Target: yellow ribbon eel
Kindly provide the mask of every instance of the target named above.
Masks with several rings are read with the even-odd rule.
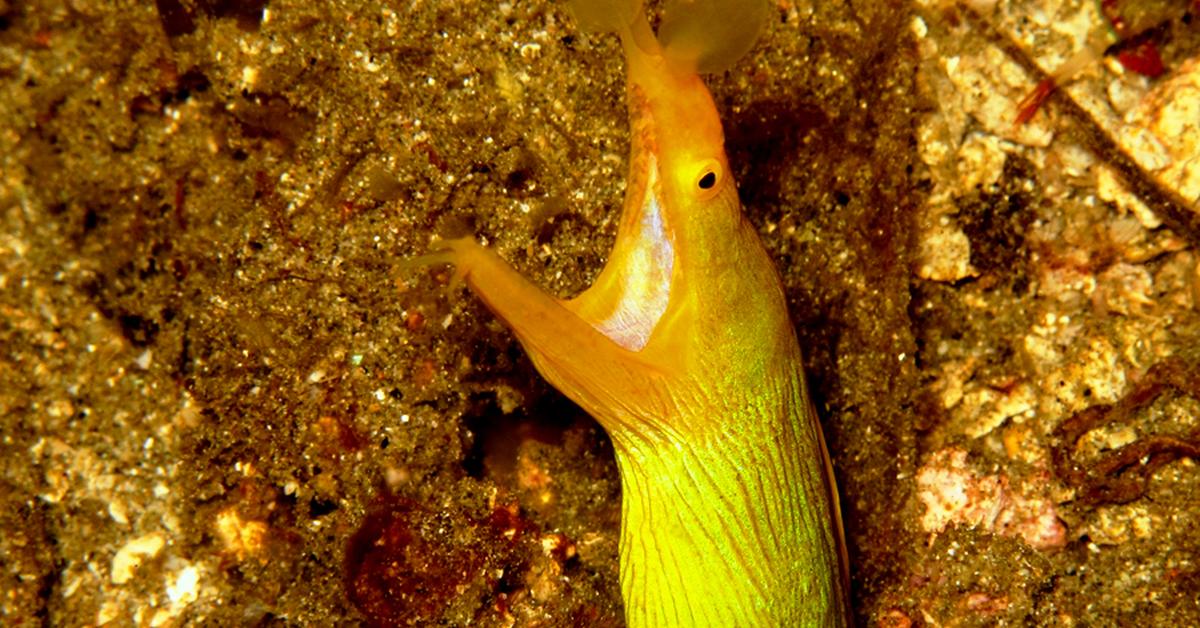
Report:
[[[542,376],[596,418],[613,440],[623,491],[620,549],[620,578],[627,623],[631,628],[685,626],[839,626],[847,624],[848,581],[836,491],[816,414],[806,392],[800,351],[777,273],[754,228],[744,219],[723,147],[723,133],[714,102],[696,71],[731,63],[751,46],[768,11],[765,1],[699,0],[669,2],[657,37],[646,20],[640,0],[577,0],[573,6],[582,25],[617,31],[627,58],[628,100],[633,138],[626,200],[611,257],[593,285],[573,299],[561,300],[546,293],[473,239],[444,240],[416,263],[452,263],[456,274],[512,329]]]

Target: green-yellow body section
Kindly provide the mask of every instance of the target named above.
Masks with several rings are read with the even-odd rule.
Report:
[[[453,262],[458,276],[513,330],[545,379],[596,417],[613,439],[623,487],[620,578],[627,622],[632,628],[686,626],[844,626],[847,595],[835,490],[818,422],[805,390],[800,352],[777,274],[754,229],[743,217],[724,152],[722,131],[711,96],[694,70],[706,54],[694,46],[705,39],[679,18],[674,27],[689,50],[675,55],[656,40],[636,2],[623,1],[611,12],[591,15],[622,36],[627,61],[632,147],[627,195],[613,253],[593,286],[571,300],[556,299],[524,278],[498,256],[469,239],[442,242],[423,262]],[[593,12],[602,1],[591,0],[580,9]]]
[[[840,625],[844,604],[840,587],[838,559],[822,456],[803,392],[803,383],[784,361],[755,384],[736,392],[717,388],[703,394],[731,394],[719,400],[699,399],[694,407],[684,407],[671,419],[696,425],[719,417],[725,424],[709,432],[678,439],[631,438],[619,445],[623,495],[621,543],[621,582],[629,626],[809,626]],[[729,383],[749,375],[730,372]]]

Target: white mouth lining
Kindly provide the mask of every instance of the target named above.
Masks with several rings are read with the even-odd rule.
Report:
[[[644,348],[656,326],[666,311],[670,296],[674,256],[674,246],[667,234],[658,193],[658,172],[656,160],[651,156],[649,166],[649,175],[642,204],[643,209],[635,238],[636,244],[632,253],[625,259],[619,282],[622,288],[615,310],[607,317],[594,323],[595,328],[620,346],[631,351],[639,351]]]

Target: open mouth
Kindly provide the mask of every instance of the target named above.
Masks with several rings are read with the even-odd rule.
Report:
[[[613,311],[606,317],[591,323],[595,328],[614,342],[630,351],[639,351],[645,347],[658,323],[666,311],[670,299],[672,274],[674,263],[674,244],[669,236],[662,211],[657,161],[652,155],[648,160],[649,174],[640,204],[641,210],[636,230],[628,235],[634,242],[622,260],[609,260],[621,264],[621,280],[616,283],[622,287]]]

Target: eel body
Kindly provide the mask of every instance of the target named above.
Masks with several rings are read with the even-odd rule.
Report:
[[[613,440],[622,482],[620,578],[627,622],[632,628],[684,626],[841,626],[848,620],[845,560],[834,484],[818,421],[806,391],[800,351],[777,273],[754,228],[744,219],[723,147],[723,133],[714,102],[696,71],[735,61],[753,42],[767,10],[765,2],[703,2],[695,12],[672,16],[692,2],[669,2],[657,36],[650,28],[639,1],[578,0],[573,7],[582,24],[619,33],[626,56],[632,143],[627,193],[613,251],[593,286],[572,299],[559,299],[543,291],[474,239],[440,241],[422,263],[454,263],[456,273],[516,335],[542,376],[596,418]]]

